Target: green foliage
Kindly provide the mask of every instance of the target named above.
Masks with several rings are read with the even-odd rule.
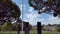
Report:
[[[8,23],[4,23],[1,28],[3,32],[4,31],[11,31],[12,30],[12,26],[11,22],[6,22]]]
[[[1,27],[2,31],[17,31],[17,23],[13,23],[13,25],[11,22],[8,22],[4,23]]]
[[[1,31],[6,31],[7,29],[7,23],[3,24],[1,28],[3,30]]]
[[[59,16],[60,18],[60,0],[45,0],[47,1],[43,0],[29,0],[28,2],[30,6],[34,8],[36,10],[38,10],[39,14],[43,13],[52,14],[53,14],[54,17]],[[54,13],[52,13],[52,12],[53,12]]]

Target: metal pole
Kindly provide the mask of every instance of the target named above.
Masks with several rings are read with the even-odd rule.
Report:
[[[22,34],[23,32],[23,16],[24,6],[24,2],[23,4],[24,0],[20,0],[22,1],[22,12],[21,10],[22,14]]]
[[[21,15],[22,19],[22,32],[23,34],[23,15],[24,7],[24,3],[23,5],[24,0],[20,0],[22,4],[22,6],[21,10],[22,8],[21,13],[22,17]],[[20,26],[19,27],[20,24],[21,23],[17,23],[19,24],[18,27],[18,34],[20,34],[20,32],[19,28]],[[20,29],[21,29],[21,28],[20,28]]]

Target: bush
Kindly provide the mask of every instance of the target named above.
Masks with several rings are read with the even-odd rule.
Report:
[[[58,32],[60,32],[60,29],[58,29]]]
[[[7,31],[7,23],[6,23],[4,24],[3,24],[1,28],[3,32],[4,31]]]

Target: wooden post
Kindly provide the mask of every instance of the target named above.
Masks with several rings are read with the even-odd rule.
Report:
[[[21,26],[20,28],[20,23],[18,23],[18,34],[20,34]]]
[[[1,30],[1,24],[0,26],[0,32]]]
[[[25,22],[24,26],[24,30],[25,34],[29,34],[30,27],[29,26],[29,22]]]
[[[5,23],[0,21],[0,32],[1,30],[1,26]]]
[[[42,34],[41,23],[42,22],[37,22],[37,31],[38,33],[36,34]]]

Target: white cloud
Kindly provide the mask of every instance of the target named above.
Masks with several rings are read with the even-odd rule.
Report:
[[[51,17],[48,19],[48,23],[53,24],[59,24],[60,20],[58,17],[52,17],[54,16]]]
[[[37,22],[40,22],[46,20],[44,19],[37,19]]]
[[[37,17],[39,15],[37,13],[33,14],[35,13],[29,13],[31,14],[26,14],[27,16],[27,18],[33,19]]]
[[[45,19],[41,21],[42,23],[43,24],[47,24],[45,25],[50,24],[60,24],[60,19],[58,17],[54,17],[52,16],[47,19]]]
[[[33,7],[29,7],[29,11],[33,11],[34,8]]]

